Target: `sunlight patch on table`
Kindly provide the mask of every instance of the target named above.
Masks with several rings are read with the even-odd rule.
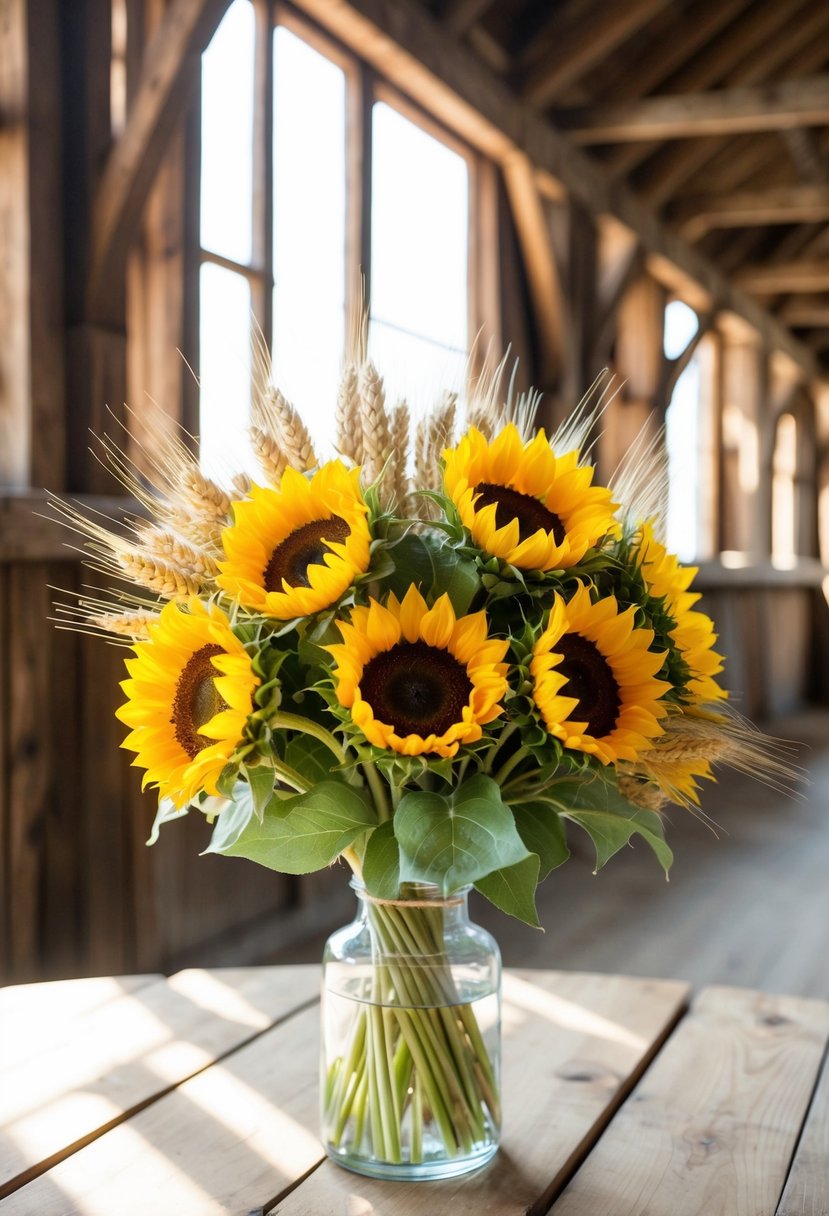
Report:
[[[513,975],[505,975],[503,986],[505,1002],[505,1014],[508,1018],[510,1005],[544,1018],[559,1027],[624,1045],[640,1053],[645,1051],[649,1044],[647,1039],[632,1032],[620,1024],[594,1012],[577,1003],[555,995]]]

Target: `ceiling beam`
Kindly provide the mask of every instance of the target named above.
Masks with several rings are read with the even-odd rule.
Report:
[[[735,275],[735,281],[744,289],[757,294],[773,294],[795,292],[811,293],[829,291],[829,258],[799,261],[773,263],[746,267]]]
[[[744,317],[769,347],[786,351],[809,379],[819,378],[819,366],[812,353],[769,313],[736,287],[708,260],[693,250],[623,183],[613,182],[600,166],[518,98],[464,46],[448,36],[441,24],[411,0],[295,0],[297,6],[383,71],[384,75],[467,141],[503,166],[520,153],[596,217],[611,215],[638,233],[651,272],[679,277],[695,287],[700,297]]]
[[[829,328],[829,301],[811,300],[807,299],[792,299],[780,310],[780,315],[787,325],[803,328]]]
[[[657,139],[663,140],[781,130],[829,123],[829,74],[806,79],[702,93],[664,96],[558,112],[555,116],[558,125],[568,130],[575,142],[584,145]]]
[[[575,27],[561,30],[560,37],[554,37],[550,52],[524,78],[521,90],[522,99],[541,109],[545,108],[561,93],[633,35],[667,4],[667,0],[625,0],[624,3],[603,4]],[[550,23],[550,33],[555,35],[557,20]]]
[[[88,298],[90,316],[105,322],[111,305],[110,294],[117,290],[128,253],[138,229],[143,208],[171,136],[181,118],[189,90],[197,83],[201,56],[228,6],[228,0],[172,0],[144,56],[139,81],[124,130],[112,147],[101,176],[94,202]]]
[[[442,15],[442,19],[447,28],[455,35],[463,35],[491,8],[494,0],[448,0]]]
[[[738,191],[728,194],[709,195],[686,198],[671,209],[670,217],[686,240],[696,241],[714,228],[755,227],[769,225],[810,223],[829,219],[829,185],[795,185],[756,191]]]

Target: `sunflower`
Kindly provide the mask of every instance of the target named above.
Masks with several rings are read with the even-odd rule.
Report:
[[[568,568],[578,563],[589,549],[616,527],[613,517],[616,506],[611,500],[611,490],[592,484],[593,468],[579,466],[576,450],[559,457],[555,456],[543,429],[528,443],[523,443],[515,424],[509,423],[491,443],[473,426],[455,448],[445,450],[444,486],[474,541],[481,549],[521,569],[546,570]]]
[[[344,642],[327,647],[335,659],[336,694],[341,705],[349,709],[353,721],[372,744],[410,756],[431,753],[452,758],[461,744],[480,740],[483,726],[502,713],[501,702],[507,688],[505,655],[509,642],[489,638],[483,611],[457,618],[448,596],[444,593],[430,610],[415,585],[411,585],[401,603],[392,593],[384,606],[375,600],[352,611],[350,622],[337,622]]]
[[[659,700],[672,686],[654,677],[664,663],[664,654],[650,651],[654,631],[634,628],[634,606],[620,613],[615,598],[610,595],[592,604],[588,588],[582,584],[569,602],[556,595],[547,626],[534,645],[530,669],[534,684],[534,699],[548,731],[566,746],[594,755],[604,764],[635,759],[640,752],[652,747],[651,739],[663,733],[659,721],[668,710]]]
[[[281,620],[309,616],[336,602],[369,564],[370,533],[366,517],[368,509],[359,490],[360,469],[349,470],[337,459],[322,466],[310,480],[292,468],[285,469],[279,489],[252,486],[249,499],[234,503],[234,524],[223,532],[223,544],[227,560],[219,563],[218,585],[247,608]]]
[[[682,566],[675,555],[670,554],[656,538],[651,523],[643,523],[639,531],[638,553],[643,577],[652,598],[664,600],[667,613],[677,623],[669,635],[676,645],[691,672],[688,689],[692,702],[698,704],[713,702],[727,697],[727,692],[719,686],[714,678],[723,668],[723,658],[713,650],[717,637],[712,620],[706,615],[692,609],[702,596],[688,590],[699,568]]]
[[[121,683],[128,701],[115,712],[118,718],[133,729],[121,746],[137,753],[132,765],[146,769],[142,787],[153,785],[180,808],[190,802],[199,791],[218,794],[217,779],[242,738],[247,717],[252,712],[254,691],[259,682],[244,647],[231,631],[227,617],[215,606],[208,607],[192,598],[185,613],[175,601],[163,607],[158,621],[149,626],[150,640],[135,645],[135,657],[125,662],[130,678]]]

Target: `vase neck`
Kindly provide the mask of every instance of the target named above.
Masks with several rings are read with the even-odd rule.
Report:
[[[392,900],[382,900],[370,895],[361,881],[353,877],[351,884],[357,897],[361,914],[365,918],[373,906],[379,909],[400,909],[405,912],[415,910],[424,914],[432,912],[441,914],[444,927],[468,922],[468,895],[471,888],[467,885],[445,897],[437,885],[425,883],[402,883],[397,898]]]

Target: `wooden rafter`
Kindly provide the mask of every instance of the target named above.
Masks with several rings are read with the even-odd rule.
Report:
[[[802,128],[795,128],[781,133],[782,138],[800,178],[807,183],[829,182],[829,170],[816,133],[810,129]]]
[[[806,10],[801,21],[797,21],[789,8],[777,5],[788,19],[777,35],[769,39],[761,48],[762,54],[750,57],[727,83],[737,85],[753,85],[767,80],[770,72],[785,73],[791,79],[799,79],[824,68],[826,59],[825,40],[829,27],[829,7],[818,5]],[[643,179],[644,194],[658,206],[675,195],[717,154],[727,136],[719,140],[704,137],[686,140],[666,147],[647,167]],[[734,167],[738,166],[742,156],[737,155]]]
[[[442,14],[442,18],[446,26],[453,34],[462,35],[483,16],[492,5],[495,0],[449,0]]]
[[[807,297],[790,299],[781,310],[780,315],[787,325],[804,328],[829,328],[829,301],[821,300],[814,300]]]
[[[584,145],[616,142],[728,135],[759,131],[781,130],[829,123],[829,74],[812,78],[745,88],[647,98],[637,101],[600,105],[583,109],[557,112],[556,119],[577,143]]]
[[[551,54],[530,71],[523,83],[522,98],[536,107],[545,108],[562,92],[634,34],[667,4],[667,0],[627,0],[623,3],[604,4],[572,28],[563,31],[560,38],[555,38]],[[556,31],[557,15],[551,24],[551,31]]]
[[[829,291],[829,258],[811,260],[775,263],[747,267],[738,273],[737,280],[744,289],[760,294],[773,294],[793,292],[801,292],[805,293]]]
[[[145,54],[139,81],[125,128],[113,146],[101,177],[94,204],[88,297],[89,316],[106,322],[111,292],[117,291],[127,254],[136,233],[144,203],[188,93],[198,80],[199,58],[211,38],[228,5],[228,0],[172,0]]]
[[[533,166],[525,155],[519,153],[502,165],[505,184],[518,237],[537,324],[541,374],[546,383],[553,379],[561,363],[563,326],[562,290],[549,227],[535,179]]]
[[[829,185],[801,185],[772,188],[760,191],[740,191],[729,194],[705,195],[685,199],[672,210],[671,216],[686,239],[695,241],[714,228],[753,227],[767,225],[814,222],[829,219]]]
[[[768,345],[787,351],[810,379],[818,376],[817,360],[770,313],[730,283],[709,260],[699,255],[658,219],[655,213],[622,184],[612,182],[601,168],[542,117],[520,102],[505,84],[481,64],[469,50],[447,35],[441,24],[410,0],[298,0],[298,6],[372,63],[458,134],[502,165],[522,152],[537,169],[549,175],[594,216],[612,215],[638,234],[653,273],[671,272],[696,287],[699,294],[744,317]]]
[[[753,53],[771,44],[784,62],[791,49],[785,45],[791,36],[790,28],[805,39],[816,36],[815,25],[822,27],[823,19],[818,11],[818,21],[809,11],[801,22],[797,17],[811,0],[790,0],[785,7],[776,0],[760,0],[752,4],[748,11],[674,74],[668,83],[671,92],[695,92],[722,85],[734,86],[758,83],[763,78],[755,73]],[[607,159],[608,168],[614,177],[627,176],[661,146],[658,142],[616,147]],[[691,148],[671,149],[688,157]]]

